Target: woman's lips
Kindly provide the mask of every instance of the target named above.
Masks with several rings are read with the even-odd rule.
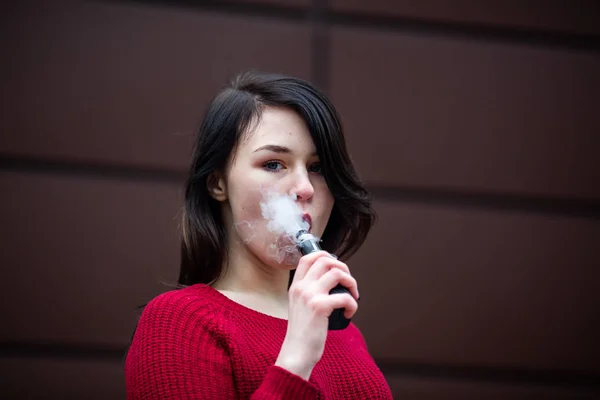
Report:
[[[308,233],[309,232],[310,234],[312,227],[312,219],[310,215],[311,214],[305,213],[302,217],[303,221],[307,222],[309,225]]]

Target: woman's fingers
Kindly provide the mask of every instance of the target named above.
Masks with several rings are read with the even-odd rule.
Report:
[[[323,253],[318,257],[308,269],[305,274],[303,279],[310,280],[317,280],[324,274],[330,270],[335,268],[340,270],[347,274],[350,274],[350,271],[347,265],[333,257],[328,253]]]
[[[332,268],[324,274],[321,277],[315,284],[318,288],[319,293],[324,291],[328,293],[332,289],[338,284],[340,284],[349,290],[355,300],[359,298],[359,294],[356,280],[352,276],[345,272],[341,269],[336,268]]]
[[[348,266],[327,252],[320,251],[303,256],[298,265],[290,291],[291,298],[300,299],[317,314],[329,316],[335,309],[341,308],[345,309],[344,314],[346,318],[351,318],[357,310],[359,294],[356,280],[351,276]],[[347,288],[350,293],[335,293],[330,295],[329,291],[339,284]]]
[[[358,303],[350,294],[344,293],[335,293],[337,294],[316,296],[312,300],[311,305],[310,305],[314,312],[320,315],[328,317],[335,309],[344,309],[344,316],[349,319],[353,317],[358,308]]]
[[[294,280],[300,280],[304,279],[311,267],[315,262],[318,259],[325,256],[332,259],[334,258],[326,251],[317,251],[319,252],[314,252],[306,255],[300,258],[298,265],[295,271]]]
[[[292,285],[291,290],[310,291],[315,295],[327,293],[334,287],[339,284],[347,288],[356,300],[359,296],[356,280],[351,275],[347,265],[333,257],[327,252],[321,251],[307,255],[302,258],[296,271]]]

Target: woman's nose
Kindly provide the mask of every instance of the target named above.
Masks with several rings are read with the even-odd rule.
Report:
[[[298,200],[307,201],[311,199],[314,193],[314,188],[309,178],[307,173],[298,173],[296,177],[296,181],[292,193],[296,195]]]

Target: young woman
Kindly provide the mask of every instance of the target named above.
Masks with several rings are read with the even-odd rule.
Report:
[[[128,399],[357,399],[391,399],[392,395],[384,377],[369,354],[360,330],[353,324],[342,330],[328,330],[328,318],[334,309],[344,309],[344,317],[351,318],[357,310],[359,295],[357,284],[344,261],[361,246],[375,218],[369,195],[358,179],[347,152],[341,125],[335,108],[322,93],[306,82],[292,77],[251,72],[240,75],[214,98],[208,109],[197,137],[189,177],[186,184],[180,288],[158,296],[145,306],[128,353],[125,368]],[[324,250],[301,256],[290,238],[273,230],[265,213],[265,203],[274,195],[292,199],[310,233],[320,238]],[[349,289],[349,293],[329,294],[338,283]]]

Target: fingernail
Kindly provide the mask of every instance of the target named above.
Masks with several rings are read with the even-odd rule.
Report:
[[[335,254],[331,253],[329,253],[333,258],[338,259],[338,258]]]

